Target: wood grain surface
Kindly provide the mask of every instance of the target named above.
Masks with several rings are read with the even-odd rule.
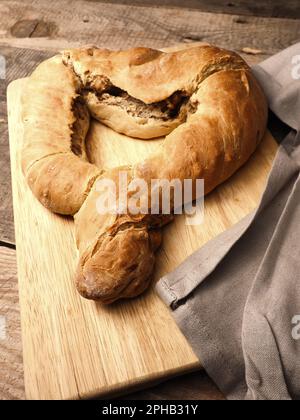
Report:
[[[28,398],[83,398],[118,393],[200,367],[199,362],[173,320],[169,311],[152,289],[139,298],[107,307],[82,299],[75,290],[73,279],[77,258],[72,220],[52,214],[35,200],[28,188],[20,171],[19,152],[22,141],[22,126],[20,118],[20,96],[25,80],[19,80],[10,85],[8,93],[8,102],[16,235],[22,327],[25,385]],[[235,176],[206,199],[205,223],[200,226],[185,226],[185,215],[176,217],[175,222],[165,229],[164,244],[159,253],[155,274],[156,279],[173,269],[197,248],[238,221],[256,206],[265,183],[277,146],[269,134],[253,159]],[[87,140],[94,162],[103,164],[107,167],[136,161],[146,156],[157,147],[159,140],[145,142],[125,137],[94,121]]]
[[[206,12],[234,14],[256,16],[279,17],[284,17],[294,19],[298,19],[300,16],[299,0],[289,0],[285,1],[279,0],[261,0],[257,1],[241,0],[233,0],[229,1],[219,0],[88,0],[91,1],[108,3],[146,6],[144,5],[160,7],[176,7],[196,9]]]
[[[148,46],[161,48],[169,45],[192,41],[202,41],[214,43],[220,46],[240,50],[245,47],[259,48],[266,55],[271,54],[299,40],[299,30],[300,24],[299,20],[278,18],[274,19],[250,16],[241,18],[237,15],[207,13],[195,10],[172,8],[161,8],[102,3],[98,2],[62,0],[52,0],[50,6],[47,0],[8,1],[3,0],[0,4],[0,23],[1,27],[0,44],[21,47],[57,50],[71,45],[94,44],[110,48],[125,48],[138,45]],[[40,27],[47,27],[43,31]]]
[[[20,399],[24,397],[23,365],[22,354],[20,320],[19,304],[17,280],[17,267],[15,251],[6,247],[0,246],[0,399]]]
[[[0,331],[0,400],[14,400],[25,399],[25,393],[22,351],[20,317],[17,272],[16,251],[0,246],[0,326],[4,326]],[[224,399],[222,394],[208,377],[204,371],[200,371],[169,380],[145,390],[130,394],[125,397],[119,397],[126,399],[140,399],[167,400],[173,399],[202,400],[219,400]]]

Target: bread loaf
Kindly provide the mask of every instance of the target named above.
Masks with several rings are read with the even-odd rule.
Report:
[[[150,186],[153,179],[181,180],[190,179],[195,183],[197,179],[205,179],[205,194],[211,191],[238,170],[251,156],[264,136],[267,120],[267,105],[265,97],[247,64],[237,54],[212,46],[204,46],[168,53],[145,48],[136,48],[125,51],[111,51],[94,48],[87,48],[68,50],[42,63],[29,78],[23,100],[24,140],[22,154],[22,167],[29,186],[43,205],[53,212],[75,216],[76,235],[79,257],[76,279],[77,288],[84,297],[110,303],[118,299],[137,296],[147,288],[154,268],[156,251],[160,245],[163,226],[172,220],[172,214],[151,214],[150,209],[146,214],[116,213],[99,214],[96,204],[98,196],[97,181],[107,177],[118,186],[118,175],[121,170],[126,172],[129,182],[135,179],[142,179]],[[85,139],[91,116],[118,132],[145,140],[160,136],[166,136],[163,144],[154,155],[134,165],[105,171],[88,162],[85,150]]]

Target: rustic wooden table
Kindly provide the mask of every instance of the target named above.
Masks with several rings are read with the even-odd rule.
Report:
[[[160,48],[174,44],[201,41],[212,43],[241,52],[250,63],[255,63],[300,40],[300,11],[299,0],[262,0],[256,3],[248,0],[214,1],[196,0],[130,0],[111,1],[31,0],[22,1],[2,0],[0,4],[0,58],[4,57],[6,65],[6,78],[0,70],[0,156],[1,178],[0,203],[0,399],[25,399],[23,380],[22,355],[18,298],[16,256],[10,177],[10,170],[6,107],[6,88],[10,81],[28,75],[39,62],[66,47],[84,44],[93,44],[115,49],[140,45]],[[147,390],[132,394],[125,398],[146,399],[223,399],[222,395],[205,373],[193,373],[167,382]]]

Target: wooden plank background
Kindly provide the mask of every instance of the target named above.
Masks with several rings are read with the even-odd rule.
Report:
[[[110,48],[124,48],[137,45],[144,45],[158,48],[174,44],[201,41],[213,43],[241,52],[245,47],[258,49],[262,53],[255,55],[244,55],[250,63],[255,63],[300,40],[300,13],[299,0],[288,0],[284,2],[280,0],[252,2],[247,0],[214,1],[196,0],[168,0],[66,1],[29,0],[21,1],[4,0],[0,2],[0,55],[4,56],[6,61],[6,80],[0,79],[0,156],[1,178],[0,201],[0,317],[6,318],[6,338],[0,337],[0,399],[24,398],[16,265],[10,174],[6,108],[6,86],[14,79],[27,76],[38,63],[63,48],[83,44],[95,44]],[[136,394],[131,397],[160,399],[175,398],[214,399],[223,397],[204,373],[188,375],[182,378],[173,380],[147,391]]]
[[[229,1],[223,0],[117,0],[113,1],[109,0],[101,0],[105,3],[113,3],[129,5],[145,5],[161,7],[178,7],[196,9],[203,11],[215,13],[221,13],[245,15],[251,15],[271,17],[283,17],[295,19],[300,18],[300,13],[299,0],[290,0],[286,1],[280,0],[260,0],[256,1],[242,0],[233,0]],[[89,0],[92,1],[99,1],[97,0]]]

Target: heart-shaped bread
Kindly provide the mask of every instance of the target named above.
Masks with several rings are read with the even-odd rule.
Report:
[[[211,46],[203,46],[170,53],[144,48],[138,48],[116,52],[94,48],[68,50],[40,64],[28,80],[23,100],[24,140],[22,154],[22,169],[30,188],[43,205],[53,212],[75,216],[76,236],[80,257],[76,277],[77,288],[84,297],[109,303],[121,298],[137,296],[147,288],[154,268],[155,252],[161,243],[161,227],[172,220],[172,214],[134,214],[130,212],[98,214],[96,203],[99,195],[96,181],[109,178],[118,186],[120,171],[127,173],[128,183],[136,179],[143,179],[149,186],[152,179],[181,180],[190,179],[195,183],[197,179],[205,179],[205,194],[211,191],[235,172],[248,160],[264,136],[267,120],[267,105],[265,96],[246,63],[237,54]],[[88,162],[85,147],[85,140],[91,116],[120,133],[143,139],[166,136],[163,144],[154,155],[134,165],[105,171]]]

